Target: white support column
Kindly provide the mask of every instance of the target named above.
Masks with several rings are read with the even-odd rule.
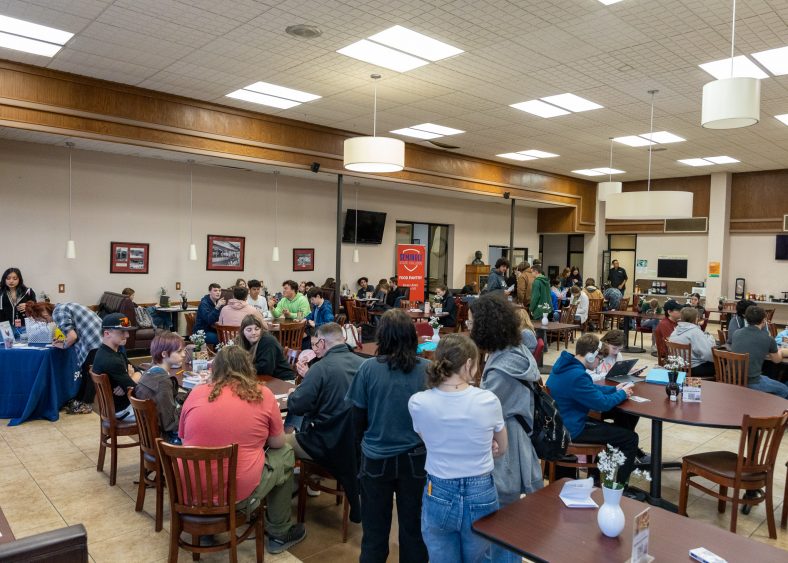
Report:
[[[707,262],[720,262],[720,276],[716,278],[707,277],[706,284],[706,308],[714,310],[717,306],[718,298],[722,295],[732,298],[732,288],[727,288],[730,246],[729,227],[731,184],[732,177],[730,173],[712,173],[710,187],[710,200],[708,224],[708,239]],[[706,267],[708,276],[708,263]]]
[[[605,202],[596,201],[595,230],[594,234],[586,234],[584,238],[584,244],[583,267],[582,274],[585,279],[590,277],[594,278],[600,288],[603,282],[600,278],[602,270],[602,252],[607,249],[607,236],[605,230]]]

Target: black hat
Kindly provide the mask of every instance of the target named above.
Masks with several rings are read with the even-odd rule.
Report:
[[[102,330],[116,329],[121,330],[135,330],[139,327],[132,326],[128,317],[121,313],[113,313],[104,317],[102,321]]]
[[[665,302],[663,306],[663,310],[667,313],[668,311],[675,310],[680,310],[685,306],[680,304],[676,301],[672,299],[670,299]]]

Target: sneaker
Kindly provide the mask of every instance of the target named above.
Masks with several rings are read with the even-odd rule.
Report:
[[[307,493],[309,497],[315,497],[320,496],[321,492],[320,490],[315,490],[308,486],[307,487]]]
[[[298,523],[293,525],[284,536],[277,537],[269,535],[266,539],[266,550],[271,554],[276,554],[281,553],[305,539],[306,535],[305,527],[302,523]]]
[[[641,455],[640,453],[636,458],[636,464],[639,465],[650,465],[651,463],[651,455],[643,451]]]

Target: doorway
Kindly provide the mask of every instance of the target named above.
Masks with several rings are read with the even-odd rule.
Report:
[[[425,296],[411,296],[411,300],[417,300],[424,301],[435,292],[435,288],[441,284],[447,285],[449,266],[448,259],[449,225],[441,224],[421,223],[402,221],[396,221],[396,244],[416,244],[425,246],[427,262],[425,266]]]
[[[613,260],[618,260],[620,265],[627,273],[628,279],[624,296],[629,292],[631,294],[634,288],[635,278],[635,265],[636,255],[637,235],[608,235],[608,246],[609,250],[603,253],[603,275],[602,284],[608,279],[609,271]]]

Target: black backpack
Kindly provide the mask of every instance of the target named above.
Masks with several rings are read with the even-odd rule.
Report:
[[[556,404],[554,400],[541,385],[533,385],[520,379],[519,381],[532,392],[534,400],[534,426],[532,430],[521,415],[515,415],[516,419],[528,434],[531,440],[538,457],[546,461],[555,461],[564,456],[570,441],[570,436],[564,425]]]

